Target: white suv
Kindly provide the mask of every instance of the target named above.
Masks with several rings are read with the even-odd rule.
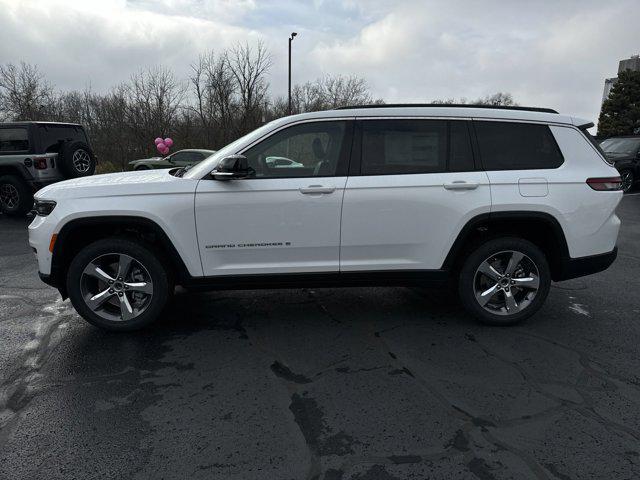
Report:
[[[605,270],[614,260],[620,222],[614,211],[622,196],[619,174],[605,159],[585,129],[593,124],[546,109],[387,105],[310,113],[278,119],[233,142],[193,168],[113,174],[70,180],[47,187],[36,194],[37,216],[29,227],[30,243],[36,253],[42,279],[70,298],[77,311],[92,324],[114,330],[129,330],[145,326],[158,317],[175,287],[229,289],[322,286],[455,284],[466,310],[485,323],[510,324],[535,314],[545,300],[552,282]],[[274,157],[292,160],[290,164],[276,166],[267,160]]]

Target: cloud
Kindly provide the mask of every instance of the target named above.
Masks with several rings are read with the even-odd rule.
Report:
[[[597,119],[604,78],[615,75],[618,60],[638,52],[637,28],[640,6],[635,0],[604,2],[594,0],[542,1],[452,1],[314,0],[293,2],[285,0],[118,0],[107,2],[72,0],[0,0],[0,57],[3,62],[24,60],[38,65],[58,88],[82,88],[90,83],[96,91],[106,89],[127,78],[140,67],[157,64],[173,68],[179,76],[187,76],[190,64],[206,49],[220,50],[239,41],[263,39],[274,56],[270,77],[274,93],[283,95],[286,87],[287,37],[292,30],[300,33],[293,43],[293,81],[304,82],[325,74],[354,74],[366,78],[375,96],[391,101],[428,101],[438,98],[475,98],[499,91],[509,91],[522,104],[553,107],[586,118]]]

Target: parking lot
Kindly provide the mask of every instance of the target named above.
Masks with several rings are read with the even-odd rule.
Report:
[[[544,308],[524,325],[508,328],[483,327],[473,322],[448,292],[401,288],[269,290],[178,294],[159,325],[139,333],[109,334],[82,321],[70,306],[38,279],[35,259],[27,244],[27,222],[0,217],[0,478],[219,478],[260,479],[529,478],[539,479],[640,478],[640,195],[625,196],[618,210],[623,221],[617,262],[605,273],[553,285]]]

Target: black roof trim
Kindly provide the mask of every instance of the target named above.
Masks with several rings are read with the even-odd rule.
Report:
[[[46,126],[51,125],[62,125],[67,126],[82,127],[82,125],[77,123],[64,122],[46,121],[15,121],[13,122],[0,122],[0,126],[17,126],[38,125],[42,125]]]
[[[436,108],[475,108],[490,109],[507,110],[526,111],[558,114],[559,112],[550,108],[535,107],[515,106],[499,106],[489,105],[467,104],[431,104],[407,103],[405,104],[373,104],[348,106],[335,108],[335,110],[363,109],[380,108],[401,108],[405,107]]]

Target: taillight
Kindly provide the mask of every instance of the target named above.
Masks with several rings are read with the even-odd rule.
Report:
[[[47,158],[35,158],[34,157],[33,162],[35,169],[37,169],[42,170],[47,169]]]
[[[590,178],[585,181],[593,190],[600,191],[616,191],[622,189],[622,179],[618,176],[616,177],[594,178]]]

